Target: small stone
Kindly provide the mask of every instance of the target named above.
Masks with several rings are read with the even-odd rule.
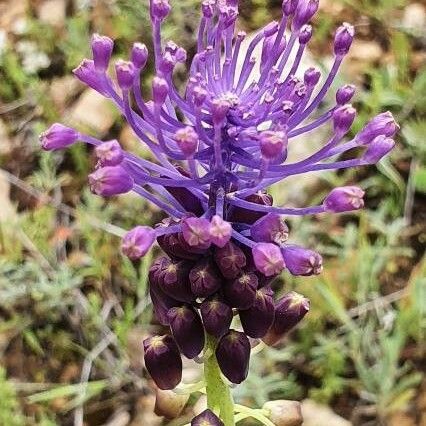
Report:
[[[191,394],[178,394],[173,391],[169,390],[162,390],[158,388],[156,390],[156,399],[154,411],[158,416],[163,416],[168,419],[173,419],[179,416],[184,408]]]
[[[47,0],[42,2],[39,8],[38,13],[39,19],[40,21],[55,27],[63,27],[65,22],[66,14],[66,0]]]
[[[312,400],[307,399],[302,402],[302,413],[304,421],[302,426],[352,426],[352,423],[333,412],[329,407],[319,404]]]
[[[66,77],[57,78],[53,79],[50,85],[50,92],[51,98],[55,105],[60,111],[64,111],[64,109],[68,101],[75,95],[79,88],[80,84],[77,79],[73,76],[64,76]]]
[[[262,408],[268,410],[270,413],[269,417],[272,422],[277,426],[302,426],[303,420],[300,402],[296,401],[286,400],[278,400],[274,401],[270,401],[264,404]]]
[[[402,20],[402,25],[411,32],[420,37],[426,37],[426,7],[419,3],[413,3],[406,6],[404,10],[404,14]]]

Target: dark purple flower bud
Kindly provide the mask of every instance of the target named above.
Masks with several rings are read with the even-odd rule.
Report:
[[[169,296],[176,300],[188,303],[193,301],[195,297],[191,291],[191,285],[189,279],[189,272],[192,266],[190,263],[182,261],[178,262],[173,262],[169,259],[164,257],[157,265],[154,274],[158,282],[160,289]]]
[[[284,220],[284,217],[275,213],[270,213],[255,222],[250,229],[250,234],[254,242],[268,242],[275,243],[281,245],[287,241],[288,237],[289,230]]]
[[[262,338],[268,331],[274,321],[275,309],[273,298],[273,294],[270,288],[264,287],[256,292],[254,303],[248,310],[239,310],[239,315],[244,332],[249,336],[253,338]]]
[[[179,307],[175,307],[170,309],[167,314],[171,330],[174,338],[182,354],[186,356],[187,358],[192,359],[200,354],[204,346],[204,331],[200,316],[193,307],[187,306],[183,306]]]
[[[119,165],[123,161],[124,157],[123,151],[118,141],[116,140],[112,140],[103,143],[99,145],[95,148],[95,153],[97,158],[102,166],[115,166]]]
[[[132,62],[121,60],[119,60],[115,65],[116,74],[118,86],[123,90],[127,90],[132,88],[135,78],[136,70]]]
[[[156,384],[160,389],[167,390],[173,389],[180,383],[182,376],[182,360],[177,345],[171,336],[166,335],[164,336],[154,336],[144,340],[143,344],[144,348],[144,355],[145,365],[149,373]]]
[[[88,59],[84,59],[77,68],[76,67],[73,71],[74,74],[80,81],[104,96],[109,97],[107,92],[103,86],[102,80],[97,72],[95,68],[94,61]]]
[[[281,338],[300,322],[307,313],[310,307],[309,300],[303,296],[295,292],[290,292],[277,301],[275,308],[275,317],[272,326],[262,340],[268,345],[273,345],[278,342]]]
[[[361,188],[354,186],[347,186],[343,187],[334,188],[325,199],[323,205],[326,211],[335,212],[335,213],[346,212],[360,209],[364,207],[364,202],[363,198],[365,193]]]
[[[299,0],[283,0],[282,4],[282,8],[283,12],[286,16],[288,16],[292,15],[295,11],[297,7]]]
[[[169,0],[150,0],[151,4],[151,14],[152,18],[161,21],[165,19],[168,15],[170,13],[171,7],[169,3]]]
[[[127,173],[123,167],[119,166],[106,166],[97,169],[88,176],[91,191],[96,194],[102,196],[112,196],[129,192],[133,188],[134,182],[131,176]]]
[[[99,72],[104,72],[107,70],[114,46],[114,42],[109,37],[98,35],[100,34],[95,34],[92,36],[91,45],[92,50],[94,65],[95,69]]]
[[[236,278],[240,273],[242,268],[246,265],[246,258],[242,250],[236,245],[230,240],[224,247],[215,249],[214,258],[216,263],[222,274],[225,278],[230,279]]]
[[[333,119],[334,127],[335,131],[341,133],[346,134],[349,130],[352,125],[354,120],[356,116],[356,109],[350,104],[346,104],[339,107],[334,111],[333,115]]]
[[[211,220],[210,227],[210,234],[211,242],[218,247],[222,248],[230,241],[232,233],[232,227],[230,223],[224,220],[219,215],[214,215]]]
[[[233,280],[226,283],[223,287],[224,295],[227,302],[233,307],[240,309],[246,309],[250,308],[253,304],[255,300],[256,295],[256,291],[258,287],[258,280],[257,276],[253,273],[249,272],[244,272],[239,277]]]
[[[246,379],[248,372],[250,353],[251,348],[249,340],[245,334],[231,329],[227,334],[222,337],[219,342],[216,349],[216,356],[220,369],[226,378],[233,383],[238,384]]]
[[[51,127],[41,134],[39,138],[41,142],[43,149],[48,151],[62,149],[72,145],[77,141],[79,137],[79,133],[75,130],[58,123],[54,123]]]
[[[259,137],[259,142],[262,155],[265,159],[269,160],[273,160],[281,155],[287,147],[288,141],[286,133],[282,131],[263,131]]]
[[[212,260],[209,258],[203,258],[192,268],[189,274],[189,279],[191,284],[191,288],[192,292],[195,296],[204,298],[209,296],[218,291],[221,285],[222,280],[216,267]]]
[[[237,207],[232,209],[230,213],[230,217],[227,219],[231,222],[239,222],[248,224],[252,224],[257,220],[265,215],[265,213],[252,211],[252,210]],[[272,196],[263,191],[259,191],[258,193],[252,194],[245,199],[247,201],[261,205],[272,206],[273,200]]]
[[[311,25],[305,25],[300,29],[299,38],[299,43],[302,45],[306,45],[311,40],[313,32],[313,29]]]
[[[196,151],[198,146],[199,139],[198,135],[195,131],[192,126],[187,126],[176,131],[174,135],[174,139],[179,148],[186,157],[192,157]]]
[[[295,31],[299,30],[302,26],[308,23],[313,16],[314,16],[318,9],[319,4],[319,0],[299,0],[295,14],[293,20],[292,26]]]
[[[385,156],[394,148],[395,144],[394,140],[383,135],[380,135],[373,140],[368,146],[363,156],[363,160],[368,163],[374,164],[381,160]]]
[[[382,113],[373,118],[370,122],[368,122],[364,128],[357,134],[356,139],[357,142],[362,145],[367,145],[373,141],[378,136],[383,135],[387,137],[393,137],[399,129],[399,127],[394,118],[391,112],[387,111],[389,112]]]
[[[279,247],[277,245],[270,243],[257,243],[252,250],[253,258],[256,268],[267,277],[279,274],[285,267],[285,265],[283,257]]]
[[[229,110],[231,108],[231,104],[228,100],[217,98],[212,101],[211,113],[212,115],[213,124],[216,125],[221,125],[224,121],[225,120]]]
[[[224,426],[224,423],[209,409],[207,409],[197,416],[193,418],[191,422],[191,426]]]
[[[315,68],[311,67],[306,70],[304,74],[304,83],[308,86],[314,87],[319,81],[321,77],[321,74],[319,70]]]
[[[204,0],[202,3],[202,12],[204,16],[204,17],[209,19],[213,17],[214,13],[215,7],[216,2],[213,0]]]
[[[140,70],[144,68],[147,62],[148,58],[148,50],[145,44],[141,43],[134,43],[133,46],[131,53],[131,60],[134,66],[137,70]]]
[[[282,250],[283,257],[287,268],[292,275],[299,276],[319,275],[322,271],[322,257],[317,252],[295,245],[286,245]]]
[[[182,219],[182,230],[183,236],[185,240],[189,245],[193,247],[203,248],[207,248],[211,245],[210,234],[210,222],[204,218],[191,217]]]
[[[231,307],[227,304],[217,299],[203,301],[200,307],[201,316],[203,321],[204,327],[207,333],[218,338],[224,335],[228,331],[232,321],[233,317],[233,312]]]
[[[347,23],[343,23],[336,31],[334,42],[334,53],[338,56],[342,56],[347,54],[353,41],[355,33],[355,30],[353,26]]]
[[[339,105],[343,105],[348,103],[352,99],[354,95],[356,90],[356,86],[351,84],[347,84],[338,89],[336,95],[336,103]]]
[[[132,260],[137,260],[144,256],[149,251],[155,240],[155,231],[151,227],[143,226],[137,226],[125,234],[122,241],[122,247],[121,245],[122,252]]]
[[[160,77],[156,76],[153,80],[152,84],[153,98],[155,104],[158,105],[163,105],[168,95],[169,87],[169,86],[166,80]]]

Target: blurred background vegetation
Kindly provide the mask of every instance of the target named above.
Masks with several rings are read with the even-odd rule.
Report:
[[[132,195],[105,201],[88,193],[85,177],[95,162],[86,146],[78,145],[65,153],[45,153],[39,149],[38,134],[55,120],[72,123],[104,139],[118,138],[128,149],[138,149],[136,140],[109,103],[75,81],[70,72],[89,51],[89,35],[96,30],[117,39],[116,56],[126,56],[133,40],[151,43],[146,0],[0,0],[0,425],[90,425],[131,426],[181,425],[190,418],[195,396],[180,420],[169,423],[154,415],[152,388],[143,370],[141,338],[160,327],[153,323],[146,294],[148,257],[140,264],[132,264],[118,252],[119,241],[112,233],[114,225],[127,229],[137,224],[158,222],[163,214]],[[371,425],[409,426],[426,424],[426,340],[426,270],[424,253],[426,236],[426,118],[426,10],[424,3],[406,0],[322,0],[310,54],[319,67],[328,67],[333,29],[344,20],[356,24],[357,38],[339,81],[354,82],[360,88],[355,103],[360,115],[352,131],[356,132],[369,116],[391,109],[401,126],[396,151],[375,168],[323,174],[296,186],[272,189],[278,200],[283,192],[291,200],[313,204],[333,186],[356,182],[368,192],[367,208],[359,214],[291,220],[292,236],[324,254],[326,267],[321,277],[290,279],[285,274],[276,288],[296,289],[312,299],[312,309],[302,326],[277,349],[268,349],[253,358],[249,379],[234,391],[237,400],[258,407],[268,400],[281,398],[304,400],[308,426]],[[172,0],[173,14],[166,27],[166,36],[192,50],[199,0]],[[279,0],[241,0],[242,27],[249,32],[280,14]],[[148,87],[150,70],[143,82]],[[194,367],[187,364],[188,377]]]

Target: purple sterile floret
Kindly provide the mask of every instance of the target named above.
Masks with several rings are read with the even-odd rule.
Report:
[[[307,276],[320,274],[322,270],[322,257],[315,251],[296,245],[287,245],[282,248],[282,252],[286,267],[292,275],[299,276]]]
[[[107,141],[99,145],[95,149],[95,153],[100,165],[103,166],[115,166],[121,164],[124,158],[124,154],[122,148],[117,140],[110,140],[112,141]]]
[[[43,149],[48,150],[56,150],[65,148],[72,145],[77,141],[79,137],[79,133],[75,130],[58,123],[54,123],[50,128],[40,135],[40,139]]]
[[[206,409],[201,413],[193,418],[191,422],[191,426],[224,426],[224,424],[210,409]]]
[[[153,244],[155,240],[156,236],[154,229],[146,226],[137,226],[126,234],[123,238],[122,243],[122,252],[132,260],[136,260],[142,257],[146,254]]]

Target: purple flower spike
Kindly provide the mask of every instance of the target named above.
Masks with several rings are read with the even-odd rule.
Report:
[[[355,33],[355,30],[353,26],[347,23],[343,23],[337,30],[335,35],[334,44],[334,51],[337,56],[343,56],[347,54],[353,41]]]
[[[197,416],[193,418],[191,422],[191,426],[224,426],[224,423],[209,409],[207,409],[201,413]]]
[[[102,143],[95,148],[95,153],[98,159],[101,166],[116,166],[122,163],[124,156],[123,151],[118,141],[116,140],[113,140]]]
[[[364,205],[364,191],[358,187],[354,186],[347,186],[333,189],[323,202],[326,211],[334,212],[336,213],[352,211],[361,209]]]
[[[275,244],[282,245],[288,240],[289,230],[284,220],[283,216],[274,213],[270,213],[265,216],[254,223],[250,229],[250,233],[253,241],[260,242],[277,243]]]
[[[192,157],[196,151],[198,145],[199,139],[198,135],[191,126],[187,126],[176,131],[174,135],[174,139],[176,143],[182,152],[186,157]]]
[[[62,149],[72,145],[77,141],[79,137],[79,133],[75,130],[58,123],[54,123],[50,128],[40,135],[40,139],[43,149],[48,151]]]
[[[292,275],[299,276],[319,275],[322,271],[322,257],[317,252],[295,245],[286,245],[282,250],[283,257],[287,268]]]
[[[110,97],[108,93],[105,89],[101,79],[100,79],[98,74],[95,68],[94,61],[87,59],[83,59],[79,66],[73,70],[74,75],[83,83],[96,91],[106,97]]]
[[[222,274],[225,278],[230,279],[236,278],[240,273],[242,269],[246,264],[246,258],[242,250],[236,245],[230,241],[224,247],[216,249],[214,256],[216,263]]]
[[[216,267],[212,260],[208,258],[204,258],[195,265],[191,270],[189,274],[189,278],[191,285],[191,289],[193,294],[198,297],[207,297],[218,291],[221,285],[221,277],[220,277]]]
[[[270,243],[259,243],[254,246],[252,252],[255,265],[258,270],[267,277],[278,274],[285,268],[284,260],[279,247],[277,245]]]
[[[167,390],[173,389],[180,383],[182,376],[182,360],[177,346],[172,337],[167,335],[165,336],[153,336],[143,341],[145,366],[156,384],[160,389]]]
[[[356,86],[351,84],[347,84],[338,89],[338,90],[336,94],[336,102],[338,105],[342,105],[346,104],[350,102],[354,95],[356,90]]]
[[[204,300],[200,307],[201,316],[203,321],[204,327],[207,333],[218,338],[224,335],[228,331],[232,321],[233,317],[233,312],[231,307],[227,304],[223,302],[216,298],[210,300]]]
[[[129,90],[133,85],[135,78],[136,70],[132,62],[120,60],[116,62],[115,68],[117,77],[117,81],[119,86],[122,90]]]
[[[148,58],[148,50],[145,44],[141,43],[134,43],[131,53],[131,60],[133,64],[136,69],[140,70],[144,68],[147,62]]]
[[[310,307],[309,300],[303,296],[295,292],[290,292],[277,301],[275,308],[275,315],[273,324],[262,340],[268,345],[273,345],[278,342],[281,338],[299,323],[307,313]]]
[[[96,171],[89,175],[89,182],[91,191],[95,194],[108,197],[129,192],[133,188],[134,182],[131,176],[120,166],[108,166],[97,169]]]
[[[201,319],[195,309],[189,306],[173,307],[169,310],[167,315],[173,336],[180,350],[187,358],[192,359],[201,353],[204,346],[204,331]]]
[[[186,242],[192,247],[207,248],[211,245],[210,234],[210,222],[206,219],[202,218],[191,217],[183,219],[182,224],[182,230],[183,236]]]
[[[210,232],[211,242],[218,247],[222,248],[230,241],[232,233],[232,227],[230,223],[224,220],[218,215],[214,215],[211,220],[210,228]]]
[[[375,117],[360,131],[356,137],[356,141],[361,145],[368,145],[379,136],[393,137],[396,133],[398,131],[399,127],[395,120],[393,116],[390,112],[386,112],[380,114]]]
[[[247,337],[244,333],[233,330],[231,330],[221,338],[216,349],[216,356],[220,369],[226,378],[233,383],[238,384],[246,379],[248,372],[250,353],[251,350],[249,341]]]
[[[374,164],[381,160],[385,156],[395,147],[395,142],[394,140],[383,135],[382,135],[375,138],[367,148],[363,156],[363,160],[368,163]]]
[[[260,338],[264,337],[274,321],[275,309],[273,298],[273,293],[270,288],[265,287],[257,291],[253,305],[248,310],[240,310],[239,315],[244,332],[249,336],[253,338]]]
[[[152,228],[145,226],[137,226],[126,234],[123,238],[122,243],[122,252],[132,260],[137,260],[144,256],[150,249],[153,244],[155,240],[155,232]]]
[[[226,301],[227,301],[230,306],[240,309],[246,309],[250,308],[253,304],[255,300],[256,295],[256,291],[258,287],[258,280],[257,276],[253,273],[244,272],[241,276],[225,284],[223,288]]]
[[[114,45],[114,42],[109,37],[98,35],[100,34],[94,34],[91,41],[91,45],[95,69],[99,72],[103,73],[107,70],[111,57]]]

